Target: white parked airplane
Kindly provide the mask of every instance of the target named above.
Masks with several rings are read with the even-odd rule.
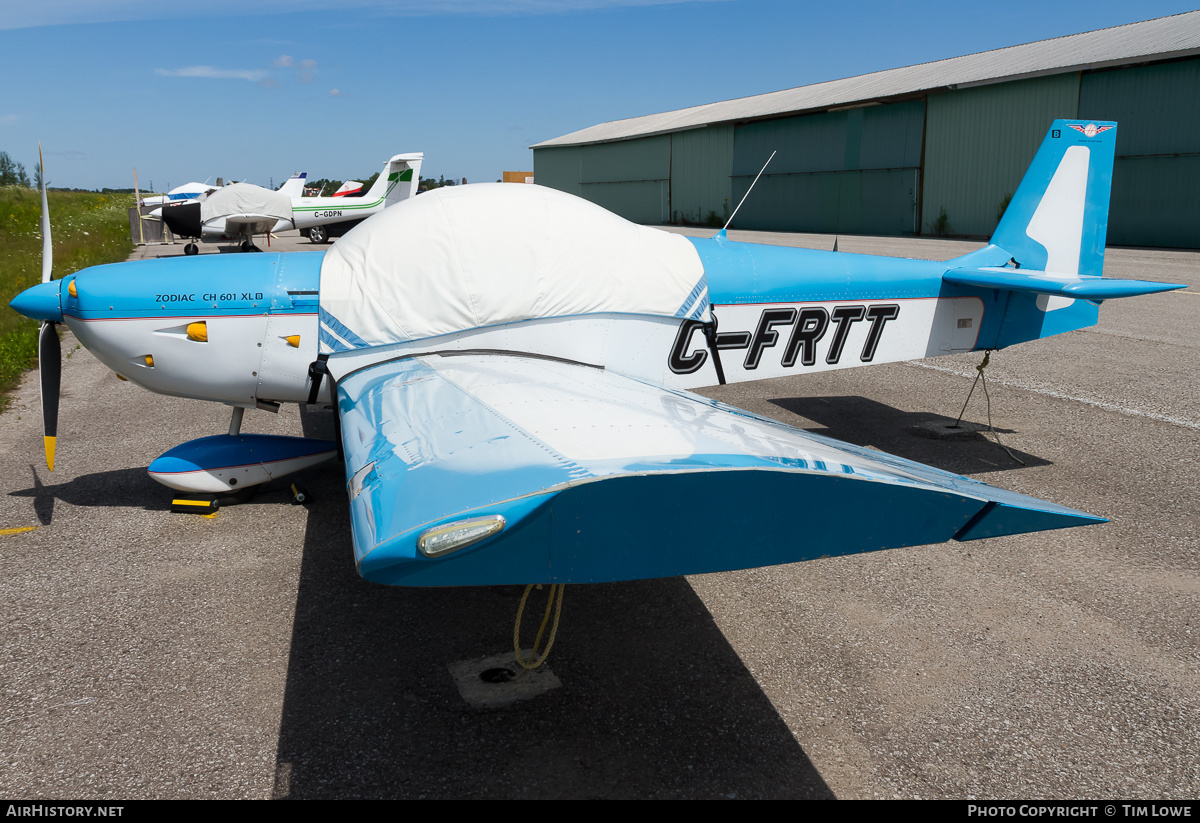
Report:
[[[245,213],[262,212],[261,219],[250,222],[243,227],[251,230],[247,241],[252,241],[253,234],[267,233],[274,230],[280,216],[286,216],[285,207],[291,198],[301,196],[307,172],[295,172],[276,192],[246,183],[233,183],[220,188],[210,188],[186,203],[166,206],[155,209],[148,215],[147,219],[162,220],[164,211],[167,211],[167,227],[188,238],[194,229],[188,221],[198,212],[202,219],[210,196],[217,199],[207,207],[211,209]],[[199,252],[194,243],[185,247],[185,253],[190,255]],[[279,213],[273,220],[267,218],[270,209]],[[181,227],[186,231],[176,231]]]
[[[317,231],[329,224],[345,222],[353,225],[384,208],[414,195],[418,182],[423,153],[398,154],[387,161],[380,176],[366,195],[349,202],[343,197],[302,197],[304,177],[293,177],[278,192],[247,184],[234,184],[223,188],[197,202],[162,209],[162,220],[177,235],[212,243],[240,243],[244,251],[255,251],[254,236],[293,229],[312,232],[313,242],[322,242],[329,237],[328,231]],[[185,247],[186,254],[196,254],[198,249],[194,242]]]

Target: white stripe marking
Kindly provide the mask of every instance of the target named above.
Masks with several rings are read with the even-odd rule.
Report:
[[[987,379],[993,384],[1006,386],[1060,399],[1076,402],[1128,415],[1151,419],[1200,431],[1200,423],[1151,412],[1137,410],[1103,401],[1083,398],[1018,382],[991,377]],[[974,380],[975,374],[946,367],[915,361],[904,361],[906,365],[910,365],[954,375]]]
[[[347,349],[353,349],[356,347],[353,346],[341,336],[334,331],[330,326],[323,322],[321,322],[320,327],[323,330],[331,337],[332,337],[343,345]]]

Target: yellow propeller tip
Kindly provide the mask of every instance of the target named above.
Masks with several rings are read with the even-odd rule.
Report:
[[[55,454],[56,437],[52,436],[44,436],[44,447],[48,469],[52,472],[54,470]]]

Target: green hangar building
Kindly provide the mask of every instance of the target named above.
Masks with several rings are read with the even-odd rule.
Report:
[[[639,223],[722,225],[772,152],[778,152],[737,217],[735,228],[853,234],[990,236],[1053,119],[1116,120],[1119,125],[1108,236],[1109,244],[1200,248],[1200,10],[1168,17],[669,112],[604,123],[534,145],[535,182],[583,197]]]

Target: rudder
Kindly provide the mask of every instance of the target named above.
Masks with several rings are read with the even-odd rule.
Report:
[[[1021,268],[1063,274],[1098,277],[1102,274],[1117,129],[1116,122],[1055,120],[1052,124],[991,239],[991,244],[1008,252]]]
[[[414,153],[395,155],[386,162],[382,171],[365,197],[373,201],[378,198],[384,198],[386,207],[415,195],[419,184],[423,153]]]

